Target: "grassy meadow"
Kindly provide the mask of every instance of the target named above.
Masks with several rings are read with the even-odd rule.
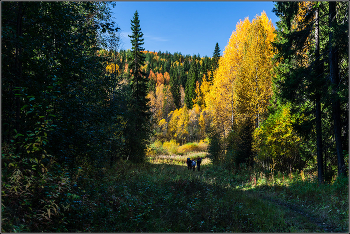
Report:
[[[148,157],[148,161],[140,165],[136,165],[125,161],[119,161],[113,168],[104,168],[102,172],[89,175],[82,169],[71,195],[75,205],[67,209],[66,220],[60,230],[56,229],[51,231],[88,232],[348,232],[348,179],[339,179],[330,184],[318,185],[312,174],[306,175],[302,173],[286,175],[278,174],[272,177],[246,170],[238,174],[230,172],[221,165],[213,165],[206,156],[207,152],[187,152],[182,155],[156,155]],[[203,159],[200,171],[189,171],[186,166],[186,157],[196,158],[200,155]],[[74,224],[68,221],[74,219]]]

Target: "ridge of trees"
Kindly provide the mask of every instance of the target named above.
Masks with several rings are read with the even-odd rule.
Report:
[[[152,124],[154,131],[153,139],[167,140],[174,139],[183,143],[195,140],[198,141],[206,137],[205,129],[208,125],[209,117],[208,113],[204,111],[205,103],[203,92],[209,92],[203,88],[208,87],[208,83],[214,72],[217,66],[214,62],[219,60],[220,54],[220,50],[217,43],[212,58],[206,57],[200,57],[200,55],[183,55],[178,52],[172,54],[168,52],[160,52],[142,51],[145,57],[145,63],[141,68],[148,80],[148,97],[152,116]],[[128,79],[130,72],[128,60],[132,51],[126,50],[119,51],[119,65],[123,71],[122,79]],[[204,87],[201,83],[205,83]],[[178,125],[179,129],[175,129]]]

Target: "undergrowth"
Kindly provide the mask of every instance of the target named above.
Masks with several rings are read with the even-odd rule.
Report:
[[[329,184],[320,185],[309,175],[299,174],[267,176],[247,170],[233,173],[221,165],[214,165],[203,155],[204,160],[201,166],[201,171],[188,170],[184,162],[187,157],[198,157],[199,152],[193,152],[186,155],[163,156],[149,157],[147,162],[140,164],[133,164],[128,161],[117,161],[113,167],[99,169],[86,162],[79,168],[77,173],[68,181],[60,181],[57,185],[66,186],[63,194],[54,199],[58,206],[50,221],[50,225],[41,226],[41,231],[48,232],[324,232],[319,227],[307,221],[303,223],[291,216],[290,210],[261,198],[261,194],[284,202],[298,205],[313,213],[326,222],[330,222],[339,229],[335,231],[343,232],[348,230],[348,187],[347,178],[340,178]],[[2,227],[2,231],[10,232],[33,231],[32,226],[27,226],[26,222],[9,223]],[[10,211],[2,209],[4,222],[4,214],[8,215]],[[42,209],[49,218],[47,207]]]
[[[328,183],[320,184],[317,179],[316,175],[312,173],[307,174],[302,171],[298,173],[297,172],[286,175],[279,173],[273,176],[271,175],[266,176],[262,173],[251,173],[251,175],[245,178],[249,178],[244,185],[244,189],[262,194],[269,197],[276,198],[288,204],[297,205],[325,222],[330,224],[335,227],[336,231],[343,232],[348,230],[349,218],[349,197],[348,190],[349,186],[347,177],[339,177]]]
[[[68,229],[70,231],[97,232],[247,232],[262,231],[267,232],[275,230],[283,232],[283,210],[268,205],[264,202],[251,197],[246,197],[244,191],[235,190],[229,185],[230,179],[220,179],[227,172],[214,170],[209,164],[202,166],[202,172],[195,171],[188,171],[186,167],[177,165],[147,163],[136,166],[126,162],[120,162],[105,173],[104,177],[99,181],[88,179],[82,181],[78,186],[85,189],[79,190],[77,202],[78,206],[74,206],[74,211],[69,214],[74,221]],[[276,212],[280,214],[279,219],[275,217]]]

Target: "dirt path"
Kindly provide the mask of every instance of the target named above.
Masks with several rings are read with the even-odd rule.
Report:
[[[329,220],[325,220],[320,215],[316,214],[309,208],[304,207],[300,204],[288,202],[278,197],[278,194],[271,194],[265,191],[253,190],[245,190],[238,188],[228,180],[224,181],[223,175],[219,174],[215,171],[210,171],[210,173],[206,173],[206,168],[204,167],[199,174],[196,170],[196,172],[189,172],[186,168],[185,164],[179,164],[176,169],[174,168],[173,170],[175,174],[181,175],[181,177],[192,180],[193,179],[201,181],[205,184],[209,182],[216,187],[225,187],[226,189],[225,194],[230,193],[234,193],[238,190],[244,193],[243,197],[248,196],[249,198],[247,202],[243,200],[247,204],[251,205],[264,203],[271,207],[275,207],[277,212],[274,216],[278,219],[277,216],[283,214],[283,221],[286,225],[286,228],[283,224],[283,230],[287,230],[290,232],[315,232],[330,233],[334,232],[338,233],[345,232],[339,228],[338,225]],[[227,182],[232,185],[227,188]],[[265,217],[259,217],[259,219],[265,220]],[[274,227],[278,230],[279,230],[279,227]],[[283,211],[280,214],[279,211]]]
[[[335,230],[339,229],[338,228],[332,224],[326,223],[318,217],[316,216],[299,205],[295,204],[286,203],[286,202],[282,200],[277,198],[264,195],[260,193],[253,192],[256,197],[256,194],[259,198],[279,206],[287,209],[287,213],[290,220],[286,220],[287,222],[291,222],[291,225],[293,222],[293,225],[298,226],[301,228],[305,228],[306,230],[304,231],[319,232],[328,232],[326,233],[335,232],[340,232]],[[312,230],[307,230],[310,229]]]

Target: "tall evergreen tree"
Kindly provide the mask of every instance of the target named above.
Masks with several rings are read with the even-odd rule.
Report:
[[[119,136],[122,121],[117,120],[118,108],[110,101],[118,82],[105,71],[106,64],[111,58],[100,56],[101,45],[98,39],[101,31],[110,31],[109,11],[108,2],[44,2],[13,2],[1,3],[2,39],[1,67],[2,71],[2,113],[2,192],[7,195],[2,197],[2,216],[8,220],[0,229],[29,232],[57,232],[57,230],[73,230],[68,227],[79,220],[72,220],[70,215],[66,217],[69,222],[57,222],[63,214],[74,214],[63,210],[63,204],[74,204],[64,198],[64,187],[55,186],[56,181],[66,180],[66,186],[72,186],[80,159],[87,158],[94,169],[106,162],[113,142],[122,142]],[[12,175],[17,171],[29,178],[31,183],[18,182],[18,191],[27,191],[26,193],[13,191]],[[47,220],[38,215],[47,211],[48,204],[55,204],[56,208],[61,210],[55,214],[51,213],[51,218]],[[69,167],[68,173],[64,172]],[[114,104],[120,104],[120,100]]]
[[[340,79],[339,78],[339,57],[338,46],[335,42],[334,37],[334,32],[337,27],[337,20],[336,16],[337,12],[336,6],[336,2],[329,2],[329,25],[330,29],[329,38],[329,62],[330,78],[332,90],[332,107],[333,111],[334,131],[335,139],[336,143],[336,147],[338,166],[338,174],[345,176],[345,166],[342,147],[341,124],[341,112],[339,96],[337,92],[339,92]]]
[[[187,77],[188,77],[187,79],[185,91],[185,100],[186,104],[189,109],[192,109],[193,103],[194,105],[193,101],[196,97],[195,88],[196,90],[196,83],[198,80],[198,69],[196,61],[195,60],[191,63],[191,67],[188,73]]]
[[[342,147],[343,143],[341,138],[349,136],[344,134],[346,125],[344,120],[348,118],[344,111],[348,108],[348,95],[344,95],[348,90],[348,75],[344,75],[348,68],[348,64],[342,64],[338,58],[338,52],[342,53],[342,61],[348,61],[348,55],[342,51],[348,51],[348,15],[347,11],[342,9],[348,9],[348,2],[277,2],[274,11],[281,19],[277,24],[278,28],[277,33],[277,40],[276,47],[279,52],[277,58],[279,58],[278,73],[279,78],[278,85],[280,89],[280,96],[289,101],[293,104],[293,109],[304,114],[309,117],[308,130],[309,135],[313,132],[312,127],[316,129],[317,154],[319,181],[323,182],[323,153],[324,149],[322,139],[325,139],[324,132],[330,132],[325,127],[332,119],[334,123],[334,129],[335,139],[334,143],[337,154],[338,164],[338,174],[345,174]],[[332,108],[333,116],[329,116],[330,108],[330,103]],[[343,74],[343,79],[339,79],[339,74]],[[314,112],[315,118],[309,115]],[[340,46],[345,49],[340,50],[338,46]],[[311,108],[306,105],[312,104]],[[321,106],[324,110],[322,114]],[[337,23],[338,19],[341,24]],[[336,38],[333,34],[337,34]],[[340,14],[337,14],[339,9]],[[338,69],[341,68],[342,72]]]
[[[277,16],[284,15],[278,23],[277,37],[278,37],[277,43],[275,44],[279,52],[277,58],[283,58],[283,66],[282,63],[278,66],[280,78],[281,96],[287,100],[292,102],[294,107],[299,106],[299,109],[303,109],[303,106],[307,103],[315,103],[312,107],[314,110],[315,122],[311,124],[316,127],[318,178],[320,183],[324,182],[323,167],[322,130],[321,126],[322,122],[321,115],[320,90],[323,80],[322,71],[320,71],[320,61],[319,56],[320,52],[319,43],[320,38],[319,29],[319,14],[318,7],[308,8],[305,7],[308,12],[306,16],[297,15],[302,7],[300,3],[282,2],[277,2],[274,11]],[[305,53],[305,48],[310,51],[314,50],[314,56],[310,53],[308,59]],[[315,30],[315,35],[314,42],[312,42],[312,34]],[[307,59],[314,60],[308,64]]]
[[[181,103],[180,86],[180,78],[177,69],[172,69],[171,71],[169,86],[170,84],[170,90],[172,94],[176,108],[180,108],[181,107]]]
[[[125,134],[126,136],[126,158],[136,162],[140,162],[144,161],[146,145],[150,130],[149,118],[151,114],[148,105],[147,106],[148,100],[146,97],[147,93],[147,78],[145,73],[141,69],[145,62],[145,58],[142,52],[145,49],[141,46],[144,44],[143,34],[141,31],[138,12],[136,11],[133,18],[131,21],[131,25],[132,35],[129,35],[132,44],[131,55],[128,59],[131,78],[130,85],[131,96],[128,105],[129,110],[127,116],[128,121]]]
[[[213,56],[211,64],[211,72],[212,70],[209,80],[212,81],[214,77],[213,76],[215,70],[217,69],[219,60],[220,58],[220,50],[219,45],[217,42],[214,50],[213,55]]]
[[[215,70],[217,68],[219,59],[220,59],[220,50],[219,45],[220,44],[216,43],[215,48],[213,54],[213,70]]]

